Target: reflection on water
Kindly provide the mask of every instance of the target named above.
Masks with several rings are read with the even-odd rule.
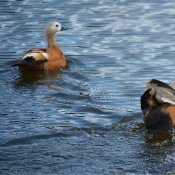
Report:
[[[19,77],[15,79],[14,83],[17,85],[21,86],[27,84],[25,85],[29,84],[28,85],[35,83],[40,81],[38,80],[48,79],[59,78],[59,71],[47,71],[49,72],[41,71],[25,70],[19,70],[20,75],[19,76]],[[52,86],[48,84],[50,88],[51,86],[52,88]]]
[[[37,1],[31,0],[1,0],[0,5],[0,36],[1,41],[0,54],[0,82],[1,86],[0,97],[0,129],[1,133],[0,140],[0,174],[42,174],[147,174],[164,174],[168,172],[175,173],[174,166],[174,133],[169,137],[164,135],[162,141],[148,136],[144,128],[136,128],[142,121],[139,101],[146,82],[153,77],[169,83],[174,81],[175,29],[175,2],[171,0],[162,0],[158,2],[141,0],[137,1],[121,0],[117,1],[93,0],[80,1],[76,0],[66,0],[62,1],[50,0]],[[36,47],[45,47],[44,28],[46,23],[51,20],[58,20],[67,30],[60,32],[57,39],[68,59],[69,67],[59,72],[40,72],[36,74],[32,72],[20,72],[16,67],[12,67],[13,63],[21,57],[26,50]]]
[[[26,71],[22,71],[24,72],[20,72],[20,76],[15,80],[15,84],[23,85],[26,84],[31,84],[35,82],[44,78],[45,76],[45,72],[38,72]]]

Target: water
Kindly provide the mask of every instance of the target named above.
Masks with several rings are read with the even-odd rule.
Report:
[[[66,0],[62,1],[50,0],[37,1],[33,0],[0,0],[0,7],[0,75],[1,95],[0,104],[0,174],[72,174],[97,175],[102,174],[106,175],[123,174],[156,174],[175,173],[175,151],[173,138],[162,141],[149,141],[144,128],[140,127],[142,120],[139,100],[146,82],[153,77],[169,83],[174,82],[175,48],[175,4],[173,0],[146,1],[142,0],[133,1],[127,0],[109,1],[101,0],[97,1],[93,0],[80,1],[76,0]],[[59,72],[54,72],[47,75],[39,75],[33,79],[21,75],[17,68],[10,66],[20,58],[25,51],[34,47],[45,47],[44,26],[49,20],[56,20],[69,29],[57,35],[57,40],[67,57],[69,67]]]

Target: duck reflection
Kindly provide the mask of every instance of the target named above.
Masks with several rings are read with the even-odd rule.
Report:
[[[29,70],[19,69],[19,76],[16,80],[15,78],[15,85],[21,86],[26,85],[30,85],[38,83],[42,80],[46,80],[44,81],[49,85],[47,86],[51,86],[49,81],[47,80],[50,80],[54,78],[59,78],[60,76],[59,71],[37,71]]]

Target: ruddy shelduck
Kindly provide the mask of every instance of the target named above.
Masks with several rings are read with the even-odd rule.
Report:
[[[172,125],[175,125],[175,92],[174,85],[169,86],[169,85],[158,80],[154,79],[150,80],[152,81],[147,82],[146,86],[146,90],[141,97],[141,108],[143,112],[143,119],[145,123],[147,129],[154,130],[163,131],[167,130],[166,131],[170,129]]]
[[[56,22],[50,22],[46,25],[45,32],[48,46],[45,48],[40,48],[32,49],[26,52],[22,58],[21,62],[18,65],[20,69],[25,70],[43,70],[47,71],[52,70],[58,70],[65,67],[67,63],[66,64],[66,59],[60,47],[55,41],[55,34],[59,32],[63,29],[60,23]]]

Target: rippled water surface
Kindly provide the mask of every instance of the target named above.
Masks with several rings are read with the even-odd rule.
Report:
[[[0,96],[0,174],[70,174],[97,175],[102,174],[106,175],[125,174],[156,174],[175,173],[175,151],[173,138],[163,142],[149,142],[146,137],[145,129],[139,127],[142,121],[139,101],[146,82],[153,77],[169,83],[175,81],[175,0],[161,0],[157,1],[149,0],[107,0],[86,0],[82,1],[76,0],[45,0],[41,1],[31,0],[0,0],[0,83],[1,87]],[[69,30],[61,32],[56,38],[67,57],[69,67],[59,72],[53,72],[45,75],[41,74],[34,77],[21,75],[17,68],[11,66],[27,50],[34,47],[45,47],[44,28],[45,24],[52,20],[56,20]]]

